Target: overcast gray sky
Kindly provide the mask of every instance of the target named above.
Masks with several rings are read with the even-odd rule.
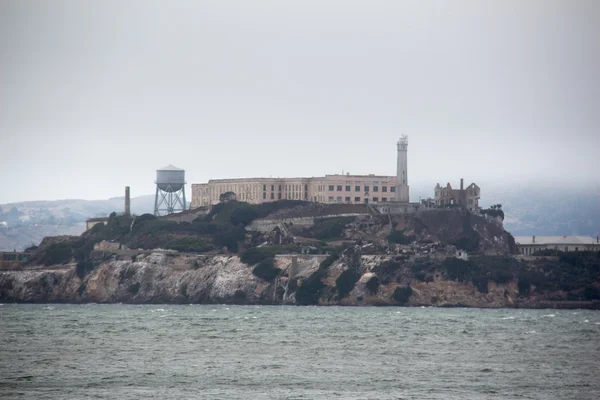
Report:
[[[397,138],[403,133],[409,136],[409,184],[434,186],[438,182],[517,180],[598,183],[600,139],[600,1],[505,0],[501,1],[348,1],[244,1],[13,1],[1,0],[0,13],[0,203],[29,200],[71,198],[98,199],[122,195],[124,185],[130,185],[134,196],[154,192],[155,169],[171,163],[185,169],[188,183],[200,183],[212,178],[268,176],[315,176],[343,172],[395,175]]]

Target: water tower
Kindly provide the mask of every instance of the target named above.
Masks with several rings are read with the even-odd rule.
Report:
[[[172,165],[167,166],[157,170],[156,191],[154,214],[156,216],[171,214],[175,212],[184,211],[186,207],[185,190],[185,170],[176,167]]]

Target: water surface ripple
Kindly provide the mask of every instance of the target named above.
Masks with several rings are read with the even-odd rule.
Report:
[[[585,310],[552,310],[306,307],[127,305],[4,305],[0,306],[0,398],[20,399],[388,399],[600,399],[600,312]]]

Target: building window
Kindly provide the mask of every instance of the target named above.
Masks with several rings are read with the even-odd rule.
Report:
[[[382,186],[382,192],[387,192],[387,186]]]
[[[337,196],[336,200],[337,202],[341,202],[342,200],[342,196]]]
[[[395,186],[391,186],[390,188],[390,192],[395,192]]]
[[[578,247],[575,247],[575,251],[577,252],[578,251]]]
[[[334,185],[329,185],[329,191],[333,191],[334,189]]]
[[[274,193],[271,193],[270,196],[271,199],[274,199]]]
[[[266,194],[267,193],[263,192],[263,199],[266,199]]]
[[[282,198],[282,193],[278,193],[278,199],[281,200]]]
[[[305,184],[305,189],[303,190],[308,191],[308,185]]]
[[[360,203],[361,202],[361,198],[359,197],[354,197],[354,202]]]
[[[278,191],[281,191],[282,189],[282,185],[279,185],[278,187]]]
[[[360,192],[360,186],[355,186],[355,190],[356,192]]]
[[[266,185],[267,184],[263,185],[263,191],[266,191],[267,190]]]
[[[373,186],[373,192],[378,192],[378,188],[379,190],[378,186]]]
[[[351,191],[351,187],[350,185],[346,185],[345,187],[345,191],[347,191],[347,192]]]
[[[565,252],[568,252],[568,246],[565,247]]]
[[[373,202],[378,202],[378,197],[374,197],[372,198]]]
[[[351,202],[351,198],[352,197],[349,196],[345,197],[345,202],[347,202],[347,203]]]
[[[337,185],[337,191],[342,191],[342,185]]]
[[[364,186],[364,192],[367,193],[369,192],[369,186]]]
[[[368,204],[369,203],[369,199],[367,198],[365,198],[364,201],[365,204]]]
[[[271,185],[271,191],[274,191],[274,185]]]
[[[329,202],[333,202],[334,198],[333,196],[329,196],[328,199]]]
[[[386,197],[382,197],[381,201],[383,202],[387,202],[387,198]]]

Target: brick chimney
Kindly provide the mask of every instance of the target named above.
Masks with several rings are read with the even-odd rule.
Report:
[[[532,239],[532,243],[536,244],[535,243],[535,238],[537,237],[533,236]]]

